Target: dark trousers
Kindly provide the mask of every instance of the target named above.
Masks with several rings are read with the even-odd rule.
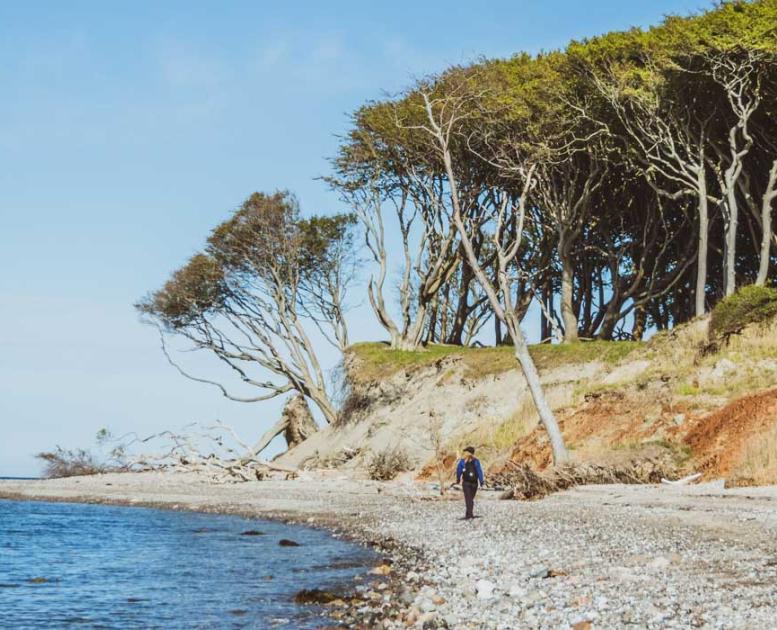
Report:
[[[474,518],[473,510],[474,506],[474,499],[478,489],[478,484],[475,482],[462,481],[462,488],[464,496],[466,509],[466,514],[465,518]]]

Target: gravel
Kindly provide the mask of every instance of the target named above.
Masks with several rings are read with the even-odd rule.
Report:
[[[651,628],[771,628],[777,623],[777,487],[729,490],[710,487],[672,488],[664,486],[586,486],[534,502],[497,501],[494,493],[479,493],[474,520],[462,521],[463,501],[438,499],[424,486],[396,483],[386,484],[309,475],[306,479],[214,486],[192,476],[143,473],[43,482],[0,482],[0,496],[138,504],[283,518],[329,528],[337,533],[380,546],[389,558],[356,586],[362,598],[332,612],[344,625],[382,628],[616,628],[634,625]]]

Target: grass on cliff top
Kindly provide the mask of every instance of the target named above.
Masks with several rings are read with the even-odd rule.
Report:
[[[365,381],[387,377],[401,370],[415,370],[431,365],[443,358],[458,356],[462,358],[466,367],[465,375],[474,379],[518,368],[512,346],[486,347],[477,348],[436,344],[414,351],[391,350],[388,345],[378,342],[367,342],[353,345],[349,350],[359,358],[360,364],[356,378]],[[544,370],[566,365],[580,364],[597,361],[609,364],[616,363],[644,344],[637,342],[617,341],[589,341],[566,344],[541,344],[530,346],[530,352],[538,368]]]

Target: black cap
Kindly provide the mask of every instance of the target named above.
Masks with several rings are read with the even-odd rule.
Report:
[[[463,449],[464,451],[474,455],[475,451],[475,448],[472,446],[468,446]]]

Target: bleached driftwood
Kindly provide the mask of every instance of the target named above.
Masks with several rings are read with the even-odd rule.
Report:
[[[213,482],[244,481],[261,480],[273,471],[296,475],[295,469],[277,465],[259,458],[257,449],[246,444],[231,427],[218,421],[213,424],[202,427],[195,423],[187,425],[178,432],[167,430],[141,438],[133,433],[116,439],[128,468],[145,470],[152,469],[169,469],[184,472],[196,472],[206,474]],[[155,446],[154,450],[137,452],[139,448],[146,448],[151,445]]]
[[[682,486],[687,485],[701,477],[701,473],[695,473],[677,480],[670,480],[663,478],[661,479],[661,483],[666,485],[677,486]]]

